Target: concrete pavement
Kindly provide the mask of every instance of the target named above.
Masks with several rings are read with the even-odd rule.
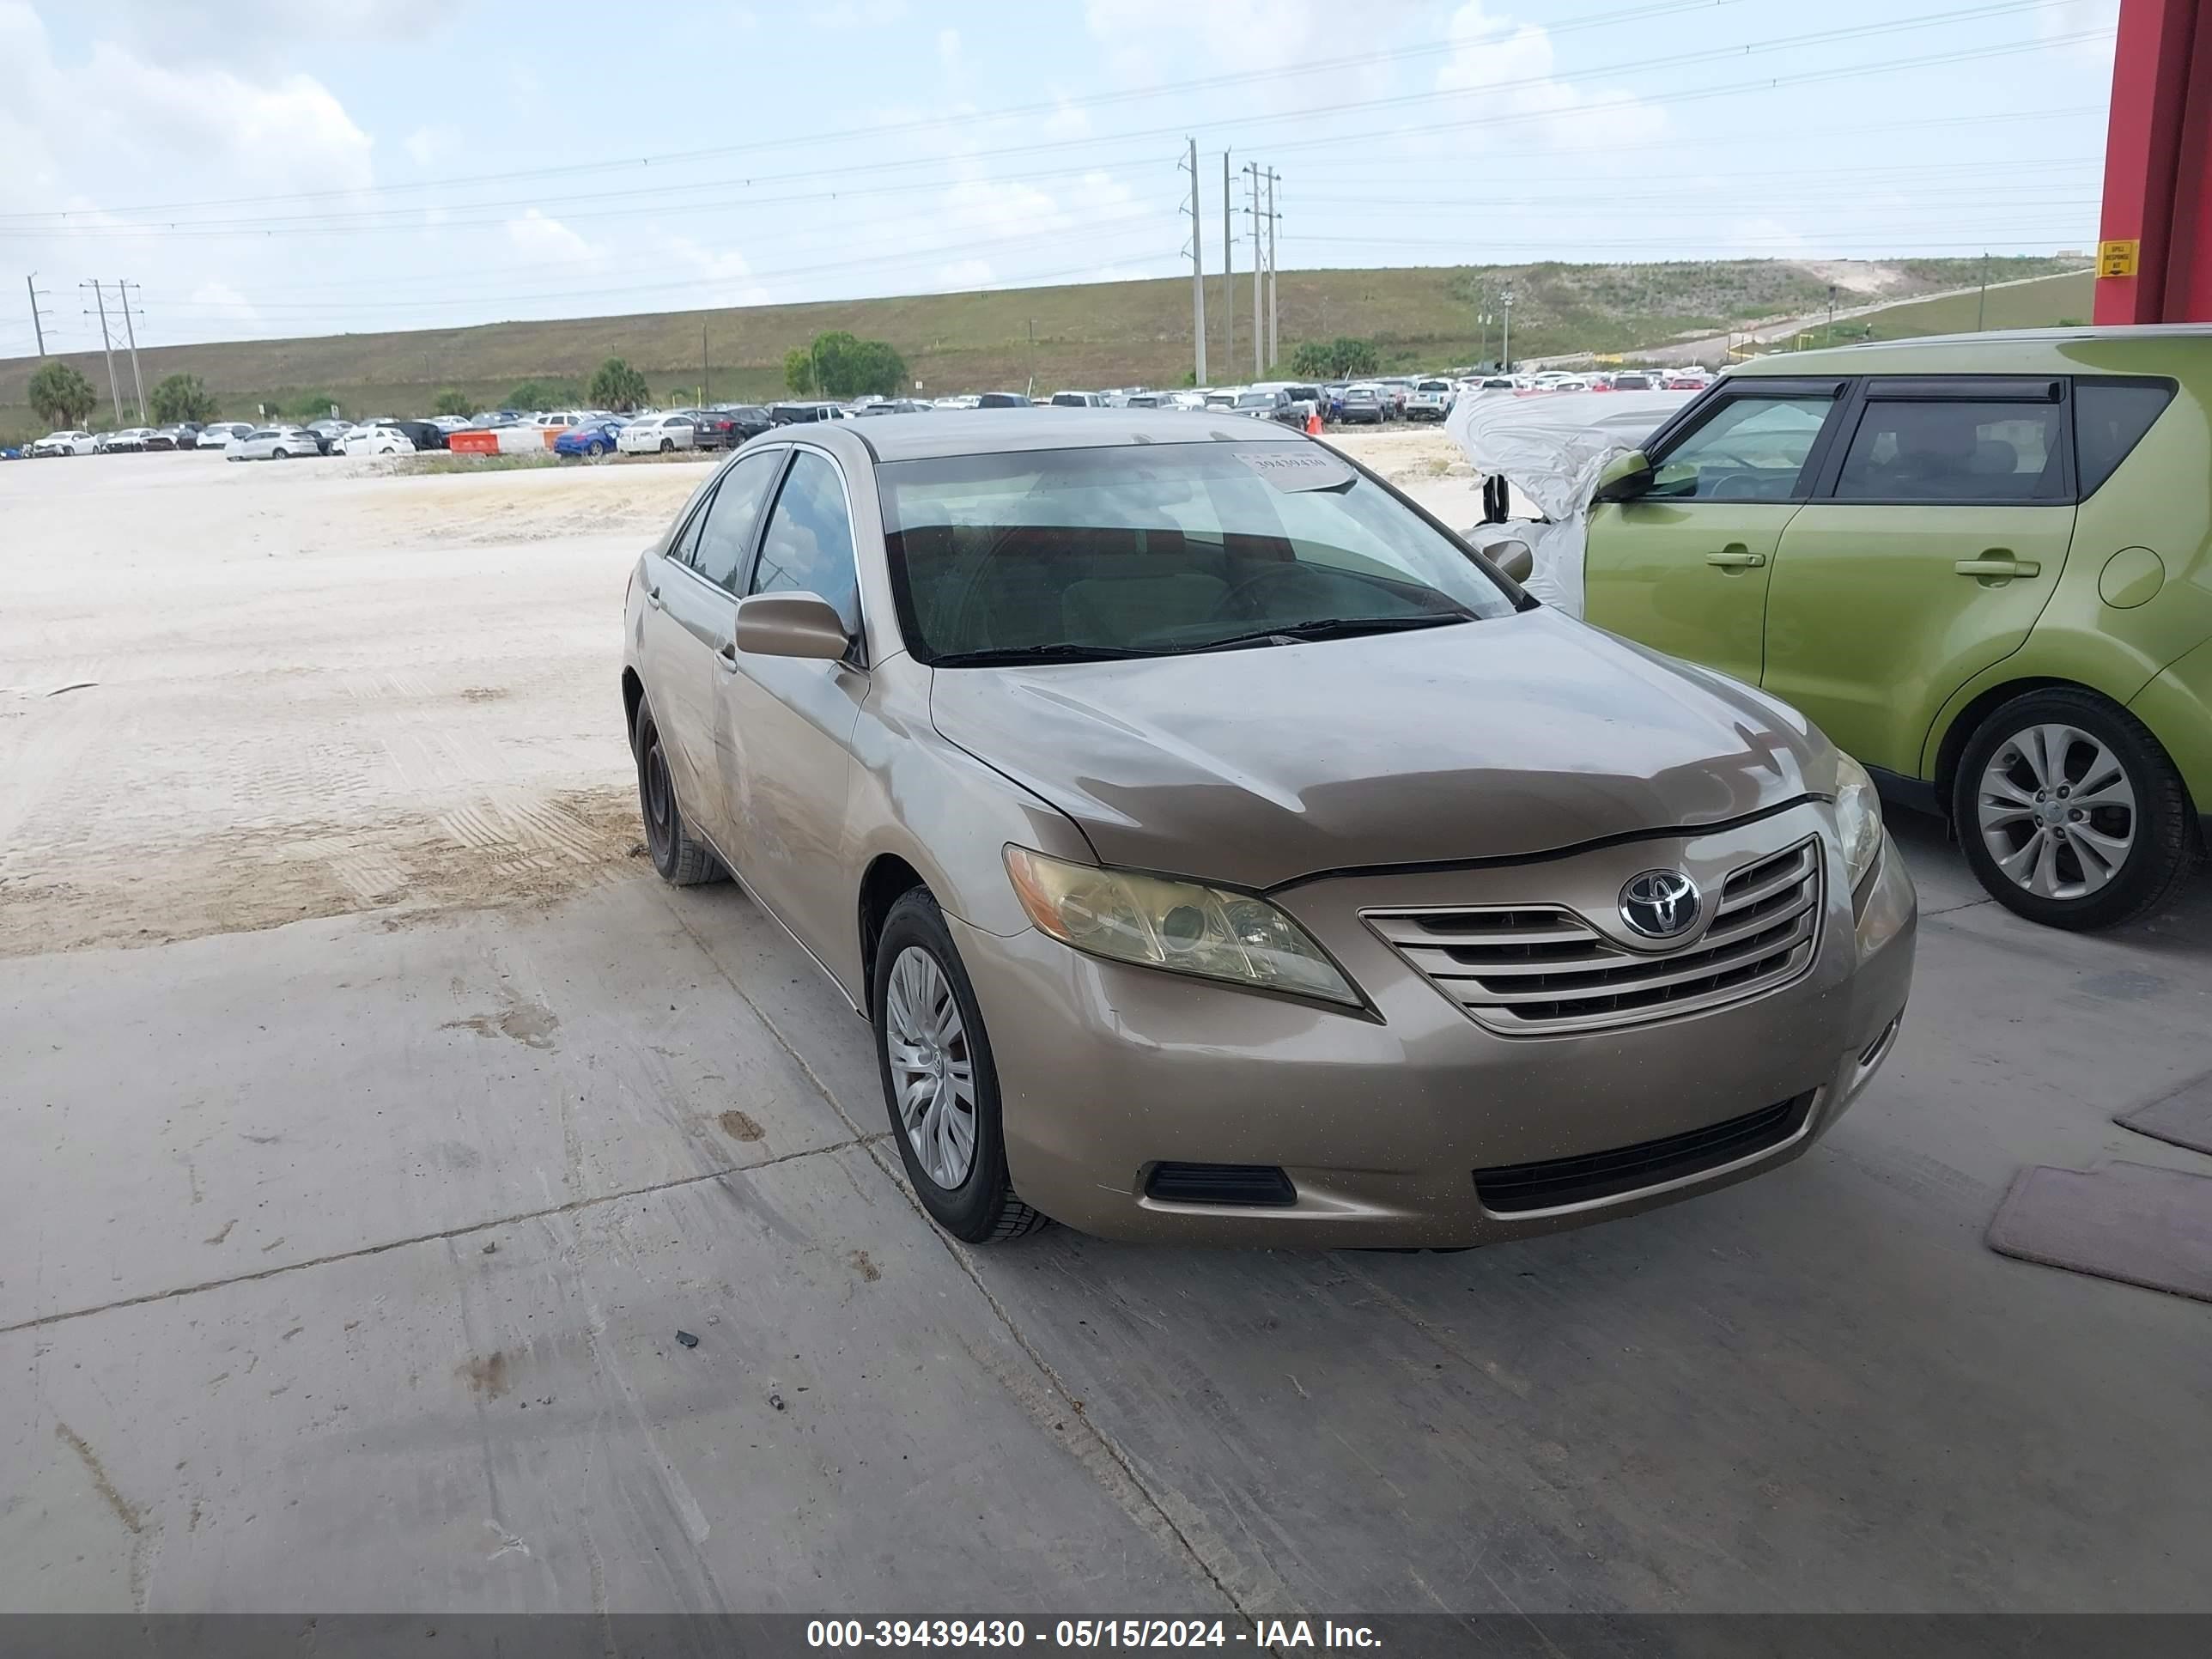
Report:
[[[1980,1232],[2020,1165],[2123,1158],[2212,1173],[2209,1160],[2116,1128],[2108,1115],[2212,1067],[2212,890],[2127,935],[2084,939],[2029,927],[1983,899],[1949,848],[1901,825],[1926,906],[1914,1007],[1891,1068],[1824,1146],[1787,1170],[1688,1205],[1583,1232],[1454,1256],[1140,1249],[1058,1231],[981,1253],[948,1244],[921,1219],[895,1174],[866,1031],[800,954],[729,887],[668,891],[641,871],[548,912],[316,921],[161,946],[0,961],[0,1117],[15,1180],[0,1217],[0,1610],[1389,1611],[2212,1608],[2202,1566],[2212,1514],[2212,1307],[1996,1257]]]

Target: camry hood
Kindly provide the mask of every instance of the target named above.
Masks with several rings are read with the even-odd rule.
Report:
[[[939,733],[1072,817],[1103,862],[1261,889],[1323,872],[1526,856],[1622,835],[1726,822],[1832,787],[1832,751],[1797,715],[1755,690],[1543,611],[1413,632],[1115,662],[937,671],[931,713]]]

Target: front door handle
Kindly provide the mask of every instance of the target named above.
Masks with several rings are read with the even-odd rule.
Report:
[[[1711,566],[1725,569],[1741,569],[1764,567],[1767,556],[1762,552],[1751,551],[1733,544],[1728,550],[1706,555],[1705,562]]]
[[[2015,559],[2008,556],[1997,556],[1993,550],[1992,556],[1954,562],[1954,568],[1957,574],[1978,578],[2031,578],[2039,574],[2040,566],[2038,561]]]
[[[732,641],[724,644],[716,653],[716,660],[719,666],[727,672],[735,672],[738,665],[735,642]]]
[[[657,610],[662,608],[661,590],[658,586],[648,587],[647,600],[649,606]]]

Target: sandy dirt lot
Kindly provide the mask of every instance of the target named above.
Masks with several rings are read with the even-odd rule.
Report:
[[[0,470],[0,956],[181,939],[376,908],[404,919],[465,906],[544,902],[593,883],[642,852],[617,689],[623,587],[631,561],[708,474],[703,465],[632,465],[410,476],[373,462],[329,461],[238,465],[186,452],[26,464]],[[1352,436],[1346,447],[1414,489],[1431,506],[1474,495],[1466,479],[1446,477],[1456,447],[1430,428]]]

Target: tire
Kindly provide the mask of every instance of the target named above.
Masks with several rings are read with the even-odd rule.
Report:
[[[659,875],[669,884],[680,887],[702,884],[719,878],[725,872],[709,848],[690,835],[680,811],[654,719],[648,707],[641,704],[632,738],[637,766],[641,812],[648,854]]]
[[[659,443],[659,453],[665,454],[673,452],[675,446],[672,440],[664,437]]]
[[[878,942],[872,975],[872,1024],[887,1113],[912,1189],[924,1209],[943,1231],[968,1243],[991,1243],[1023,1237],[1049,1224],[1048,1218],[1012,1192],[1006,1172],[1000,1095],[988,1036],[973,988],[936,902],[926,890],[915,888],[893,903]],[[921,1029],[912,1022],[950,1001],[957,1032],[932,1048],[945,1067],[935,1090],[917,1109],[920,1125],[928,1125],[933,1109],[946,1113],[947,1140],[929,1142],[926,1158],[901,1109],[902,1083],[894,1074],[894,1032]],[[908,1073],[908,1087],[929,1091],[928,1073]],[[956,1082],[963,1065],[971,1087],[963,1109]],[[965,1168],[957,1169],[959,1124],[966,1125]]]
[[[586,457],[595,459],[603,456],[607,453],[607,446],[602,441],[595,440],[587,442],[584,447]]]
[[[272,451],[270,459],[280,461],[288,459],[288,452],[281,447]]]
[[[1993,897],[2028,921],[2085,932],[2119,926],[2166,903],[2187,876],[2197,848],[2195,816],[2188,793],[2169,757],[2142,722],[2107,699],[2086,690],[2054,687],[2015,697],[1983,720],[1961,754],[1952,790],[1953,821],[1971,868]],[[2086,805],[2072,805],[2077,787]]]

